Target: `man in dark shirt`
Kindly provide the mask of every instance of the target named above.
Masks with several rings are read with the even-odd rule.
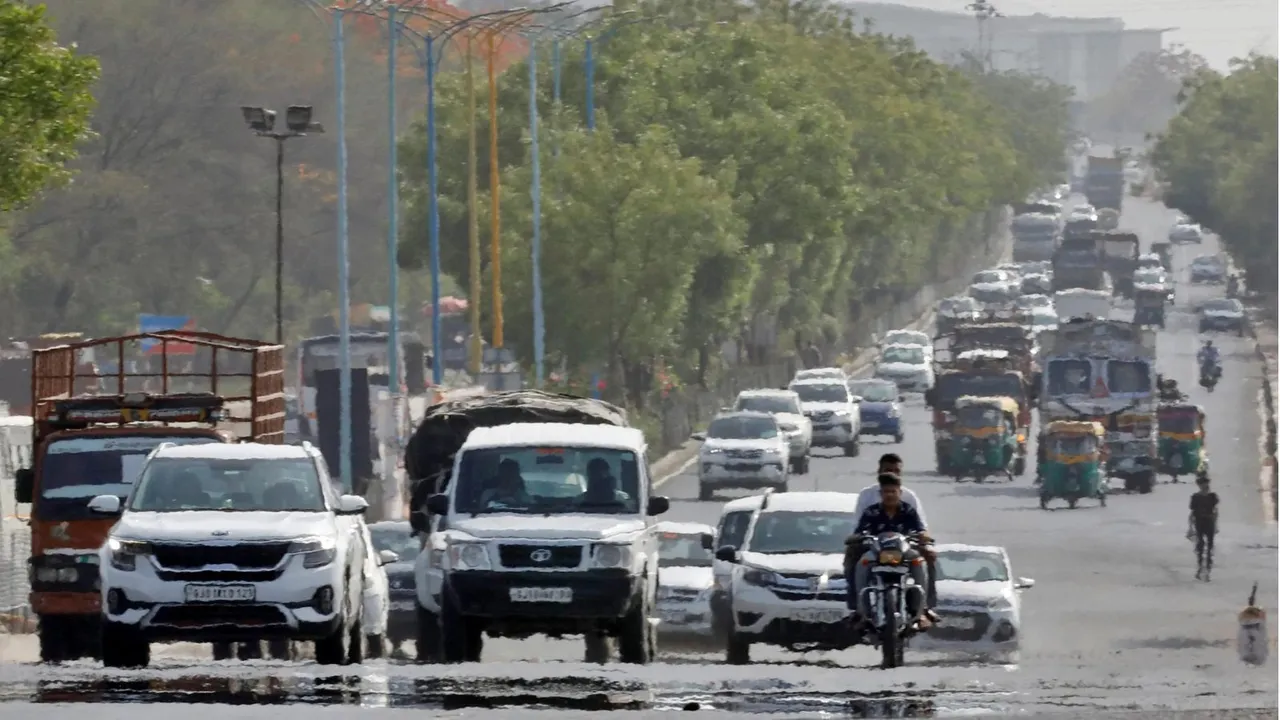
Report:
[[[870,580],[872,564],[875,560],[871,552],[857,552],[862,549],[862,538],[895,532],[904,534],[925,532],[925,526],[912,504],[901,501],[901,478],[896,474],[883,473],[878,476],[881,493],[881,501],[865,510],[859,520],[846,552],[846,579],[853,579],[850,587],[850,605],[854,612],[855,626],[870,613],[861,596],[861,589],[866,587]],[[908,566],[913,580],[920,589],[927,588],[927,578],[924,565],[916,562],[909,562]],[[909,608],[914,615],[921,612],[919,598],[914,594],[908,594]],[[904,554],[904,561],[918,560],[919,553],[913,549]]]
[[[1195,550],[1198,568],[1196,578],[1208,581],[1212,567],[1213,544],[1218,515],[1219,498],[1210,488],[1210,479],[1206,476],[1199,476],[1197,480],[1198,491],[1191,496],[1187,537],[1195,539]]]

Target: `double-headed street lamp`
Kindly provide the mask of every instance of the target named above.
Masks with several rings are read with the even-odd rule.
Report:
[[[285,117],[285,128],[280,130],[275,129],[276,112],[262,107],[242,106],[243,117],[250,130],[259,136],[273,139],[276,143],[276,266],[275,270],[276,320],[276,343],[284,345],[283,320],[283,274],[284,252],[283,215],[282,209],[284,144],[287,139],[325,132],[322,125],[312,121],[313,106],[292,105],[288,107]]]

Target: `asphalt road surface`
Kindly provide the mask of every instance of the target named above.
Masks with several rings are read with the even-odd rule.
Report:
[[[487,641],[483,665],[445,668],[371,661],[354,678],[334,678],[312,664],[210,663],[203,648],[158,648],[157,669],[108,675],[91,664],[42,669],[17,647],[27,638],[0,638],[0,703],[26,717],[61,717],[76,709],[27,702],[317,704],[388,708],[430,708],[456,718],[505,705],[504,717],[539,716],[551,706],[562,715],[611,709],[698,710],[726,717],[748,712],[790,717],[941,717],[984,713],[1102,717],[1118,712],[1148,711],[1131,717],[1197,718],[1275,717],[1277,688],[1276,652],[1264,667],[1246,667],[1236,658],[1236,615],[1256,581],[1262,607],[1276,608],[1277,538],[1267,514],[1259,481],[1259,367],[1248,339],[1216,335],[1224,357],[1224,380],[1211,395],[1196,386],[1195,354],[1199,344],[1191,305],[1222,292],[1220,287],[1190,287],[1184,269],[1194,255],[1217,251],[1213,239],[1176,249],[1177,305],[1159,339],[1159,368],[1206,408],[1214,487],[1223,501],[1213,582],[1197,582],[1192,545],[1184,538],[1190,485],[1161,483],[1151,495],[1113,495],[1104,509],[1087,500],[1077,509],[1040,510],[1030,474],[1011,483],[960,484],[935,474],[929,415],[917,397],[904,408],[906,439],[901,445],[867,443],[858,459],[818,450],[809,475],[792,478],[791,490],[856,491],[871,483],[879,452],[892,450],[906,458],[905,484],[921,496],[938,541],[1006,546],[1016,575],[1033,577],[1037,585],[1023,594],[1023,649],[1016,665],[994,665],[907,650],[908,667],[884,673],[870,648],[801,656],[754,647],[752,667],[724,666],[721,653],[669,655],[649,667],[583,665],[581,640]],[[716,523],[722,502],[697,502],[696,477],[686,473],[668,479],[659,489],[674,502],[665,519]],[[1122,226],[1140,233],[1145,243],[1165,237],[1174,213],[1149,201],[1127,197]],[[136,705],[102,717],[149,718]],[[262,707],[276,718],[315,710]]]

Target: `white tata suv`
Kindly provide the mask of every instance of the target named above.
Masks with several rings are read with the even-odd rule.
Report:
[[[728,607],[730,617],[725,658],[729,664],[749,664],[751,644],[774,645],[797,651],[843,647],[843,624],[847,613],[847,587],[843,569],[845,541],[857,524],[857,494],[828,492],[796,492],[784,494],[766,493],[747,530],[745,541],[736,549],[726,545],[716,551],[717,560],[732,563]]]
[[[811,420],[803,414],[800,398],[793,390],[753,389],[739,392],[732,410],[739,411],[762,412],[773,414],[789,446],[791,471],[797,474],[806,474],[809,469],[810,452],[813,440],[813,430]]]
[[[844,379],[794,379],[788,388],[799,395],[804,413],[812,422],[814,447],[840,447],[846,456],[857,456],[860,451],[859,436],[861,429],[860,411]]]
[[[104,664],[111,667],[145,667],[150,661],[150,644],[155,641],[244,642],[278,639],[315,641],[316,659],[321,664],[359,663],[362,658],[362,607],[366,553],[359,516],[368,508],[361,496],[335,494],[320,453],[310,445],[246,444],[161,445],[147,458],[127,500],[108,494],[91,499],[88,509],[104,517],[120,515],[99,553],[103,615],[102,642]]]

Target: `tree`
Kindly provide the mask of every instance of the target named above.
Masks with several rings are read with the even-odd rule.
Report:
[[[44,188],[70,178],[66,163],[76,156],[76,144],[87,137],[89,118],[93,103],[89,88],[97,78],[98,63],[56,43],[54,32],[45,21],[45,9],[41,6],[32,7],[10,0],[0,0],[0,43],[4,48],[3,70],[0,74],[0,155],[0,211],[10,211],[29,202]]]
[[[1224,76],[1206,69],[1187,81],[1182,94],[1183,107],[1158,139],[1150,159],[1165,187],[1164,202],[1219,233],[1238,266],[1245,268],[1248,287],[1274,294],[1277,286],[1277,130],[1277,58],[1253,55],[1233,62],[1230,74]]]

